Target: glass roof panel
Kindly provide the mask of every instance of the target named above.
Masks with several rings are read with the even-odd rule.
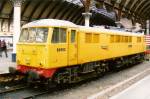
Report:
[[[83,6],[83,5],[80,0],[63,0],[65,1],[76,4],[76,5]]]

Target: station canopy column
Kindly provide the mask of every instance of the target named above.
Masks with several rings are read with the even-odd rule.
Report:
[[[150,32],[150,20],[147,20],[146,23],[146,35],[149,35],[150,34],[149,30]]]
[[[86,12],[81,14],[85,17],[85,26],[89,27],[90,23],[90,18],[92,14],[93,13]]]
[[[10,0],[13,5],[14,9],[13,18],[13,46],[12,61],[15,62],[16,60],[16,45],[18,41],[20,33],[20,28],[21,30],[20,26],[21,12],[21,4],[26,0]]]

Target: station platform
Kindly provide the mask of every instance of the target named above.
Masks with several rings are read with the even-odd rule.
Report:
[[[8,55],[7,59],[4,52],[2,53],[2,57],[0,57],[0,74],[4,73],[8,73],[9,71],[8,72],[8,67],[12,66],[15,67],[16,65],[15,61],[14,63],[13,61],[12,63],[11,56],[12,51],[8,51]]]
[[[150,90],[149,92],[150,86],[150,75],[149,75],[145,77],[141,80],[129,87],[123,91],[119,93],[114,96],[113,96],[110,98],[108,99],[150,99]]]

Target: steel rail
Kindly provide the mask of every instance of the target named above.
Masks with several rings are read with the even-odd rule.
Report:
[[[28,96],[21,99],[34,99],[36,97],[49,93],[51,91],[45,91],[43,92],[29,96]]]
[[[3,94],[11,92],[18,90],[24,89],[29,87],[26,85],[24,85],[20,84],[22,85],[13,86],[7,89],[0,91],[0,95]]]

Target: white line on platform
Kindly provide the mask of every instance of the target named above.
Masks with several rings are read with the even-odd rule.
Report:
[[[97,99],[97,97],[102,96],[105,94],[118,87],[125,84],[126,83],[132,80],[145,73],[146,72],[150,71],[150,69],[146,69],[148,70],[144,70],[143,72],[137,74],[132,77],[130,77],[130,78],[123,81],[114,85],[114,86],[108,88],[98,93],[92,95],[86,98],[89,99]]]

